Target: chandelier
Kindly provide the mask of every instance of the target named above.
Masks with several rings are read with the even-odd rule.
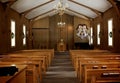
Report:
[[[65,27],[65,24],[67,23],[63,22],[62,16],[64,15],[60,15],[60,22],[57,23],[58,27]]]
[[[62,22],[58,22],[57,25],[60,27],[64,27],[66,23],[61,21]]]
[[[68,4],[67,3],[63,4],[63,0],[61,0],[58,2],[59,3],[54,6],[54,7],[57,13],[58,11],[59,15],[63,15],[65,11],[68,6]]]

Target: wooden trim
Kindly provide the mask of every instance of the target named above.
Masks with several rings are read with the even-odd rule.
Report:
[[[120,11],[117,6],[114,0],[107,0],[110,2],[117,13],[120,20]]]
[[[7,0],[11,2],[11,1],[15,2],[13,1],[18,1],[16,0]]]
[[[16,1],[12,1],[7,4],[9,7],[13,5],[17,0]]]
[[[14,2],[18,0],[9,0],[3,1],[5,0],[0,0],[1,4],[2,3]]]
[[[0,3],[2,3],[3,5],[6,5],[6,7],[10,8],[12,4],[13,5],[17,0],[9,0],[4,2],[0,0]],[[4,7],[5,7],[5,6]]]
[[[39,30],[42,29],[50,29],[48,28],[31,28],[36,30],[39,29]]]

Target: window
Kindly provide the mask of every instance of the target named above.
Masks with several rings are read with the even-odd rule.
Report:
[[[26,27],[27,26],[23,25],[23,45],[26,45]]]
[[[93,28],[91,26],[90,31],[90,44],[93,44]]]
[[[15,21],[13,20],[11,20],[11,46],[14,47],[15,47]]]
[[[100,45],[100,24],[98,24],[97,27],[97,44]]]
[[[109,19],[108,22],[108,46],[112,46],[113,44],[113,30],[112,32],[113,26],[113,19]]]

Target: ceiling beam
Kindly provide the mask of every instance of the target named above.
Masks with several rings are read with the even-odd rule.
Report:
[[[12,1],[18,1],[16,0],[7,0],[11,2]]]
[[[79,15],[81,15],[89,19],[94,19],[83,14],[77,12],[68,8],[66,9],[68,10]]]
[[[0,2],[5,3],[10,2],[14,2],[18,0],[0,0]]]
[[[1,2],[5,11],[6,9],[11,7],[11,5],[12,5],[18,0],[0,0],[0,4]]]
[[[37,16],[30,19],[30,20],[34,20],[39,17],[46,14],[50,13],[51,12],[55,10],[53,9],[51,10],[50,10]]]
[[[117,6],[114,0],[107,0],[110,2],[117,13],[120,20],[120,11]]]
[[[17,0],[9,0],[9,3],[7,4],[9,7],[14,4]]]
[[[77,2],[72,0],[67,0],[69,1],[79,5],[89,9],[97,14],[98,16],[102,14],[103,13],[97,10],[87,6]]]
[[[48,1],[44,3],[33,8],[28,10],[21,13],[22,14],[25,16],[26,15],[33,10],[40,7],[49,3],[54,1],[56,0],[52,0]]]

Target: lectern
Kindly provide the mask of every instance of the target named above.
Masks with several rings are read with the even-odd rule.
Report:
[[[57,45],[57,49],[59,52],[63,52],[66,51],[66,45],[63,41],[63,39],[61,39],[59,43]]]

